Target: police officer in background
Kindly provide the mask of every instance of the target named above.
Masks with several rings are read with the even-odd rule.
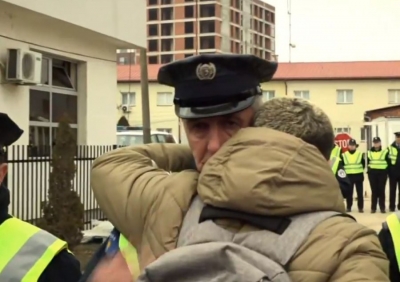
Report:
[[[363,153],[357,149],[358,145],[355,139],[350,139],[348,147],[348,151],[342,154],[342,159],[344,164],[344,168],[351,185],[350,193],[346,196],[347,212],[351,212],[353,201],[354,185],[357,193],[357,203],[359,212],[362,213],[364,212],[364,197],[363,192],[364,170],[365,166],[364,157]]]
[[[332,154],[331,153],[330,162],[331,168],[339,184],[342,194],[343,198],[346,199],[351,191],[352,190],[352,186],[350,182],[344,169],[343,161],[341,160],[340,156],[332,156]],[[338,151],[341,152],[341,149]]]
[[[5,147],[9,146],[18,140],[23,132],[6,114],[0,112],[0,222],[0,242],[2,247],[0,249],[0,282],[12,281],[33,282],[77,282],[81,275],[79,262],[67,248],[67,243],[57,238],[49,233],[21,220],[15,218],[8,214],[8,207],[10,203],[10,197],[9,190],[2,184],[7,172],[7,165],[5,162]]]
[[[400,152],[399,154],[400,148],[400,132],[395,132],[395,140],[388,148],[388,155],[390,159],[389,174],[389,184],[390,188],[389,201],[389,208],[391,212],[395,211],[396,197],[397,191],[399,188],[399,195],[397,208],[400,210]]]
[[[387,217],[385,222],[382,224],[382,228],[378,236],[383,250],[386,254],[389,261],[389,275],[390,281],[395,282],[400,282],[400,254],[399,250],[400,242],[400,212],[398,211],[391,214]]]
[[[385,192],[388,175],[388,165],[390,164],[390,160],[388,156],[388,149],[382,149],[381,143],[381,139],[378,137],[373,137],[373,147],[367,152],[368,174],[369,181],[371,188],[372,193],[371,200],[371,213],[375,213],[377,208],[377,204],[379,201],[379,207],[381,212],[384,213],[386,212],[385,201]]]

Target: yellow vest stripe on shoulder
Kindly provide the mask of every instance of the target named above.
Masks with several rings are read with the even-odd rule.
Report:
[[[392,213],[394,214],[389,215],[386,220],[394,245],[394,249],[399,268],[400,271],[400,222],[398,217],[396,213]]]
[[[43,272],[55,256],[62,250],[67,248],[67,244],[53,235],[30,224],[15,218],[10,218],[0,225],[0,232],[1,242],[4,247],[0,251],[0,281],[15,281],[28,282],[37,281]]]
[[[336,174],[338,170],[340,159],[339,157],[333,157],[330,161],[332,171],[336,176]]]
[[[119,247],[122,254],[125,260],[126,261],[131,273],[134,280],[140,275],[140,269],[138,257],[136,249],[122,234],[120,234],[119,241]]]

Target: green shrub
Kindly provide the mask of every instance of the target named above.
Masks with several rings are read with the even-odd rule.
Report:
[[[76,170],[74,160],[76,153],[76,137],[74,133],[71,129],[66,116],[59,124],[55,143],[52,149],[51,170],[49,180],[48,200],[42,203],[42,210],[43,216],[39,223],[39,227],[51,233],[61,239],[66,241],[71,250],[80,243],[83,235],[82,233],[84,226],[84,208],[79,196],[73,189],[73,182]]]

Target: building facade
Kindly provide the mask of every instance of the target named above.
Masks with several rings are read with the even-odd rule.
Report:
[[[329,115],[336,133],[347,132],[360,143],[360,147],[364,149],[367,136],[364,127],[364,113],[370,110],[400,104],[400,61],[393,62],[360,62],[326,63],[281,63],[272,82],[262,84],[264,100],[280,97],[297,97],[305,99],[319,106]],[[174,89],[169,87],[160,85],[156,82],[159,66],[154,65],[149,68],[149,77],[150,107],[152,128],[170,128],[175,136],[180,136],[184,142],[185,138],[183,132],[179,127],[179,122],[174,113],[173,101]],[[132,125],[141,125],[141,105],[140,72],[139,67],[132,66],[129,73],[129,66],[119,66],[118,81],[120,92],[116,94],[117,105],[128,103],[130,107],[129,113],[125,113]],[[119,116],[124,115],[123,111],[119,110]]]
[[[117,92],[115,49],[146,47],[145,20],[145,4],[135,4],[122,0],[83,3],[75,1],[58,0],[56,4],[51,0],[32,1],[26,0],[0,0],[0,67],[5,69],[10,60],[8,48],[36,52],[42,55],[41,64],[41,81],[33,85],[16,84],[6,80],[5,71],[0,71],[0,112],[6,112],[16,121],[25,132],[17,144],[37,146],[53,144],[60,118],[67,114],[77,135],[78,144],[91,145],[115,144],[115,118],[110,113],[115,114],[115,97],[112,93]],[[129,28],[134,23],[139,29],[134,32]],[[115,20],[115,13],[120,16]],[[135,11],[134,18],[131,11]]]
[[[275,8],[260,0],[147,0],[147,48],[149,64],[163,64],[197,54],[214,53],[253,54],[268,60],[273,60],[275,51]],[[120,50],[117,56],[119,64],[130,64],[137,61],[138,52],[133,55],[134,50]]]

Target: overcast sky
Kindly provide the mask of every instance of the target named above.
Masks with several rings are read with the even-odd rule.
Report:
[[[276,52],[279,56],[279,61],[284,62],[289,61],[289,38],[288,1],[291,2],[292,26],[292,42],[297,48],[292,48],[291,55],[292,62],[342,61],[383,60],[400,60],[400,0],[263,0],[276,7]]]

